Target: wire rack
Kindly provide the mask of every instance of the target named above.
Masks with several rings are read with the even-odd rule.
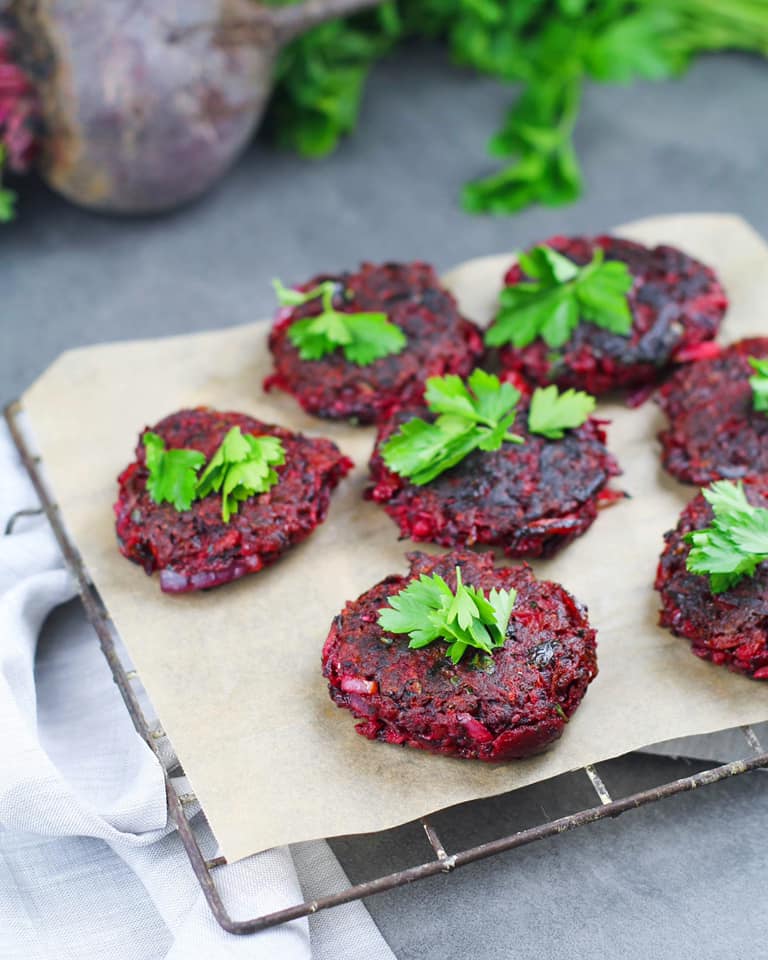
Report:
[[[190,797],[178,791],[174,780],[180,769],[164,762],[157,743],[164,735],[161,729],[150,725],[137,695],[138,674],[126,666],[117,650],[115,628],[94,584],[90,579],[76,547],[65,531],[57,506],[45,486],[39,459],[30,450],[19,423],[20,405],[14,402],[3,411],[12,438],[39,498],[41,507],[61,548],[66,564],[75,577],[87,617],[97,634],[100,644],[136,729],[158,758],[164,773],[169,813],[177,829],[205,898],[217,922],[227,932],[241,935],[250,934],[352,901],[358,900],[440,874],[448,873],[465,865],[609,818],[614,818],[630,810],[761,768],[768,768],[768,755],[750,726],[741,727],[751,755],[747,757],[617,799],[611,796],[596,769],[590,765],[582,768],[598,799],[598,804],[560,818],[453,853],[447,852],[432,823],[426,817],[420,820],[432,855],[421,864],[350,886],[345,890],[260,916],[244,919],[233,919],[226,908],[216,883],[215,872],[228,862],[222,857],[206,859],[187,810]],[[22,516],[41,513],[41,509],[21,510],[10,520],[5,533],[11,533],[16,519]]]

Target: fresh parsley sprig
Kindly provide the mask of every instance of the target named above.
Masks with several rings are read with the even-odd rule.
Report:
[[[439,415],[432,424],[417,417],[403,424],[398,432],[388,439],[382,447],[382,457],[388,469],[411,480],[415,485],[424,485],[462,460],[475,449],[490,451],[499,449],[504,441],[523,443],[523,438],[509,431],[515,420],[515,409],[521,393],[509,384],[500,382],[498,377],[478,369],[471,374],[466,384],[456,375],[429,378],[426,382],[425,399],[431,412]]]
[[[189,510],[196,495],[198,472],[205,462],[205,455],[199,451],[190,449],[166,449],[163,439],[154,432],[148,431],[143,434],[143,444],[145,448],[145,460],[149,475],[147,481],[147,490],[152,500],[158,504],[169,502],[179,511]]]
[[[416,649],[424,647],[437,640],[448,642],[447,654],[454,664],[460,661],[469,646],[489,654],[504,645],[510,617],[516,598],[516,591],[491,589],[487,597],[479,589],[462,583],[461,568],[456,566],[457,587],[454,593],[440,574],[422,575],[398,593],[388,598],[388,606],[379,610],[378,624],[385,630],[393,633],[410,635],[409,648]]]
[[[243,435],[238,425],[230,429],[199,480],[197,488],[197,497],[203,497],[212,492],[222,492],[222,517],[225,523],[239,510],[239,503],[254,495],[266,492],[279,481],[275,467],[285,463],[285,451],[280,438],[270,436]]]
[[[518,257],[519,266],[531,280],[507,286],[499,293],[500,308],[493,323],[486,332],[485,340],[488,345],[497,347],[509,343],[519,350],[541,337],[552,349],[560,348],[569,340],[580,321],[584,320],[621,335],[629,334],[633,321],[626,295],[632,287],[633,279],[626,264],[620,261],[605,261],[603,248],[596,248],[591,263],[581,267],[555,250],[546,246],[538,246]]]
[[[768,509],[754,507],[748,502],[741,483],[736,484],[729,481],[717,481],[701,492],[712,507],[714,516],[710,526],[686,534],[685,540],[692,545],[685,563],[687,570],[695,574],[709,575],[711,593],[719,594],[733,587],[745,576],[753,576],[758,565],[768,558]]]
[[[748,361],[750,365],[757,373],[749,378],[749,382],[752,389],[753,409],[759,412],[768,411],[768,359],[762,359],[749,357]]]
[[[170,502],[178,512],[189,510],[193,502],[213,492],[222,492],[222,517],[225,523],[238,511],[240,502],[253,495],[265,492],[279,480],[274,467],[285,463],[285,451],[281,440],[273,436],[243,435],[239,426],[230,429],[200,477],[198,473],[207,460],[199,450],[179,448],[168,450],[160,436],[148,430],[142,440],[146,450],[146,465],[148,470],[147,489],[151,499],[158,504]]]
[[[298,319],[289,326],[288,335],[302,360],[317,360],[341,347],[347,361],[356,365],[365,366],[383,357],[400,353],[408,341],[401,328],[389,321],[384,312],[368,312],[350,313],[337,310],[332,303],[339,286],[335,281],[325,281],[305,293],[286,287],[276,278],[273,283],[279,303],[284,306],[299,306],[319,298],[323,310],[319,315]]]
[[[551,439],[562,439],[566,430],[579,427],[586,421],[595,409],[596,401],[594,397],[586,392],[569,389],[560,394],[555,384],[544,388],[537,388],[532,395],[528,419],[528,428],[530,432],[539,434]]]
[[[496,451],[506,442],[523,443],[525,439],[511,431],[521,393],[508,383],[502,383],[497,376],[477,368],[465,383],[456,375],[429,378],[426,382],[425,400],[430,411],[439,416],[431,423],[417,417],[405,422],[382,446],[381,455],[388,469],[418,485],[424,485],[460,462],[474,450]],[[561,395],[555,385],[534,391],[529,412],[528,430],[551,439],[562,439],[565,430],[581,426],[594,409],[595,399],[588,394],[570,389]]]

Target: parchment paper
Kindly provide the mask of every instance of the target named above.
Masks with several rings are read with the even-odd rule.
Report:
[[[326,423],[303,415],[289,395],[263,393],[260,384],[269,367],[265,323],[212,333],[75,350],[60,357],[22,399],[64,519],[111,614],[228,860],[286,842],[385,829],[459,802],[503,792],[656,742],[768,719],[768,687],[693,658],[686,643],[656,626],[658,603],[652,584],[663,535],[694,491],[669,479],[660,469],[655,436],[662,422],[652,403],[635,410],[602,402],[598,413],[610,417],[609,444],[626,471],[617,481],[633,498],[601,512],[590,531],[550,562],[536,565],[538,574],[559,580],[588,605],[599,634],[599,675],[559,743],[537,759],[493,765],[436,757],[416,750],[370,742],[355,733],[352,715],[333,706],[320,673],[320,650],[334,613],[386,574],[405,569],[404,553],[413,545],[397,540],[396,527],[378,507],[360,500],[373,431]],[[307,541],[267,571],[205,594],[171,597],[161,595],[157,581],[117,554],[112,513],[117,474],[130,460],[139,430],[178,408],[201,404],[241,411],[312,434],[331,436],[359,465],[336,493],[326,523]],[[689,215],[648,219],[616,231],[641,241],[675,243],[718,268],[732,301],[722,334],[724,341],[768,330],[768,247],[743,221],[731,216]],[[509,255],[473,260],[447,275],[467,314],[484,323],[489,317]]]

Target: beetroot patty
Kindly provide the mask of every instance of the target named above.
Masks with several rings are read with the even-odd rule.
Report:
[[[716,335],[727,306],[725,292],[711,269],[677,249],[669,246],[646,247],[638,243],[606,235],[591,238],[556,236],[544,242],[582,267],[590,262],[596,248],[603,247],[606,260],[625,261],[635,281],[628,298],[634,324],[629,336],[618,335],[589,322],[580,322],[569,340],[561,350],[555,351],[540,339],[519,350],[509,346],[502,348],[500,358],[504,369],[519,372],[537,384],[553,383],[598,394],[620,387],[644,385],[655,381],[661,369],[675,359],[682,350],[712,339]],[[511,285],[526,279],[519,266],[514,265],[505,276],[505,283]]]
[[[655,585],[660,594],[662,603],[660,623],[677,635],[689,639],[695,655],[756,679],[768,680],[768,561],[759,565],[753,577],[745,577],[735,586],[720,594],[713,594],[709,587],[709,577],[688,572],[685,563],[691,546],[682,539],[688,532],[709,526],[713,517],[712,509],[700,493],[682,511],[677,527],[665,534],[665,548],[660,558]],[[754,507],[768,507],[768,476],[755,481],[746,481],[744,487],[747,498]]]
[[[407,576],[391,575],[346,606],[334,620],[321,657],[332,700],[362,720],[356,731],[369,738],[465,758],[498,761],[535,754],[557,739],[597,673],[595,630],[590,627],[585,608],[557,583],[537,581],[528,567],[494,569],[492,555],[458,551],[433,558],[421,553],[408,554],[411,568]],[[456,590],[455,566],[460,565],[463,581],[487,592],[492,588],[518,590],[504,645],[491,655],[466,653],[456,666],[446,655],[447,645],[440,640],[418,650],[408,649],[408,637],[383,631],[376,620],[387,599],[422,574],[439,574]]]
[[[358,272],[318,276],[299,288],[304,292],[329,279],[339,284],[334,308],[347,312],[385,312],[389,322],[404,330],[408,342],[402,352],[381,358],[368,365],[360,366],[348,362],[340,349],[318,360],[302,360],[288,336],[288,329],[294,321],[320,313],[319,301],[279,311],[269,339],[269,346],[274,358],[275,372],[264,382],[265,389],[277,387],[293,394],[308,413],[331,419],[355,419],[361,423],[375,423],[388,416],[397,406],[418,403],[422,398],[427,377],[453,373],[466,377],[483,351],[480,331],[460,314],[453,296],[441,286],[433,268],[425,263],[415,262],[408,264],[363,264]]]
[[[146,490],[145,449],[140,436],[135,459],[119,476],[119,498],[114,507],[119,548],[126,557],[143,566],[148,575],[160,569],[160,585],[163,592],[180,593],[216,586],[257,571],[277,560],[284,551],[307,537],[325,518],[332,490],[354,465],[329,439],[311,439],[239,413],[222,413],[202,408],[172,414],[150,429],[164,439],[167,448],[194,448],[210,459],[232,427],[239,426],[244,434],[271,435],[282,439],[287,462],[276,468],[280,480],[266,492],[245,499],[227,524],[222,519],[222,498],[214,493],[192,503],[191,509],[179,513],[171,503],[155,504]]]
[[[431,421],[435,416],[425,410],[401,412],[380,429],[370,463],[372,482],[365,496],[381,504],[399,527],[403,536],[447,546],[470,546],[476,543],[501,547],[509,557],[547,557],[586,531],[595,519],[598,503],[616,500],[621,494],[604,489],[612,476],[620,474],[619,465],[605,447],[606,434],[599,421],[591,419],[578,429],[567,431],[562,440],[551,440],[527,432],[527,406],[521,402],[512,431],[525,438],[524,444],[504,443],[497,452],[474,451],[458,464],[421,487],[388,470],[381,455],[381,447],[403,422],[416,415]]]
[[[663,450],[663,463],[667,470],[680,480],[702,485],[718,479],[734,479],[768,473],[768,413],[754,411],[749,379],[755,372],[748,362],[748,357],[768,358],[768,338],[754,338],[739,341],[724,349],[715,357],[697,362],[678,371],[660,391],[659,403],[669,420],[669,427],[659,435]]]

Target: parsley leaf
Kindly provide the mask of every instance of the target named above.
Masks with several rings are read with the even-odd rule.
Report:
[[[333,305],[333,299],[339,285],[332,281],[325,281],[305,293],[285,287],[278,279],[273,282],[279,304],[286,306],[298,306],[320,298],[323,311],[318,315],[299,319],[290,325],[288,335],[293,345],[298,348],[300,358],[304,360],[317,360],[341,347],[347,361],[356,365],[365,366],[382,357],[400,353],[406,345],[407,338],[401,329],[389,321],[384,312],[369,312],[349,313],[336,310]]]
[[[515,409],[521,393],[508,383],[501,383],[496,376],[477,369],[470,376],[466,384],[456,375],[429,378],[426,382],[425,400],[431,412],[439,415],[432,424],[417,417],[406,422],[382,445],[381,452],[387,468],[417,485],[423,485],[457,464],[475,449],[490,451],[499,449],[504,441],[522,443],[523,439],[510,431],[515,419]]]
[[[230,429],[216,452],[209,462],[197,485],[197,497],[203,497],[212,492],[222,492],[222,517],[225,523],[239,510],[239,503],[253,495],[265,492],[278,482],[278,475],[274,467],[285,463],[285,451],[280,438],[270,436],[243,435],[238,425]]]
[[[499,346],[510,343],[519,350],[540,337],[552,348],[560,348],[569,340],[580,321],[588,321],[617,334],[628,335],[632,326],[632,315],[626,296],[634,282],[626,264],[620,261],[605,261],[603,248],[597,248],[590,263],[582,268],[547,246],[539,246],[519,256],[518,261],[521,268],[532,280],[510,285],[504,288],[499,296],[500,310],[484,338],[489,346]]]
[[[3,168],[6,162],[6,148],[4,144],[0,143],[0,223],[10,222],[15,217],[15,210],[16,194],[11,190],[3,186],[2,182]]]
[[[748,361],[751,366],[757,373],[748,379],[753,392],[753,409],[759,412],[768,411],[768,359],[761,359],[749,357]]]
[[[146,453],[145,459],[149,475],[146,486],[151,499],[158,504],[165,502],[171,503],[179,511],[189,510],[195,497],[198,471],[205,462],[205,456],[200,451],[189,449],[166,449],[163,439],[155,433],[148,431],[143,434],[143,443]]]
[[[478,588],[463,585],[460,567],[456,566],[457,587],[454,593],[440,574],[422,575],[398,593],[388,598],[389,606],[379,609],[378,623],[386,631],[399,634],[409,634],[409,649],[422,648],[439,639],[448,642],[447,655],[456,665],[470,646],[488,654],[504,646],[509,619],[516,599],[516,591],[491,589],[487,597]]]
[[[686,569],[694,574],[709,575],[712,594],[719,594],[733,587],[745,576],[753,576],[758,565],[768,558],[768,509],[753,507],[747,500],[741,483],[735,484],[728,481],[717,481],[701,492],[712,507],[714,515],[711,526],[685,534],[685,540],[692,545],[686,560]]]
[[[564,431],[581,426],[588,418],[595,408],[596,402],[595,398],[586,392],[569,389],[560,394],[555,384],[544,388],[539,388],[533,392],[528,418],[528,428],[530,432],[539,434],[551,439],[561,439],[564,435]]]

